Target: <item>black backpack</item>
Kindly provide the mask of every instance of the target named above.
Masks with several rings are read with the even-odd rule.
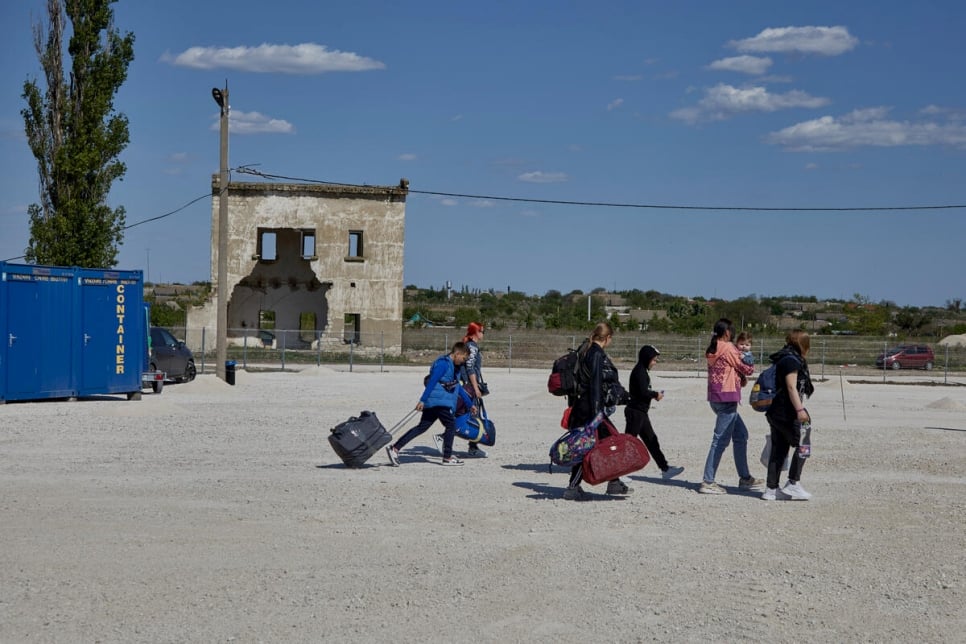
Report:
[[[580,351],[572,349],[554,361],[547,385],[549,393],[556,396],[578,396],[581,390],[578,373],[580,366]]]

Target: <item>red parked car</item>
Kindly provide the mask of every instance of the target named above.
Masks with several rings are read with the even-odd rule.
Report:
[[[880,368],[890,368],[894,370],[916,368],[931,370],[934,363],[934,352],[928,345],[900,345],[887,350],[876,358],[876,366]]]

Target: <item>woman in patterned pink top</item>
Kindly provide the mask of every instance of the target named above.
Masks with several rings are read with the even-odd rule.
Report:
[[[754,367],[743,362],[739,351],[732,342],[735,335],[731,321],[723,317],[716,322],[710,344],[706,351],[708,374],[707,399],[716,416],[715,428],[705,466],[703,480],[698,491],[705,494],[726,494],[727,490],[715,482],[715,475],[722,456],[729,444],[733,443],[733,452],[736,468],[739,475],[739,489],[761,491],[764,482],[752,476],[749,469],[747,455],[748,431],[737,410],[741,395],[741,387],[747,377],[753,373]]]

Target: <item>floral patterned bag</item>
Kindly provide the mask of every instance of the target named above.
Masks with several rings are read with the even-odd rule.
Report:
[[[591,421],[586,425],[570,430],[558,438],[552,445],[549,452],[551,463],[566,467],[571,467],[582,462],[585,455],[593,448],[597,441],[597,428],[606,416],[602,411]]]

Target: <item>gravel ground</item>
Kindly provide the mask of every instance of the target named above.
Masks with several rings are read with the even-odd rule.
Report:
[[[590,502],[562,501],[567,475],[560,467],[548,474],[548,446],[558,435],[563,402],[545,393],[546,370],[489,370],[488,410],[499,432],[489,459],[468,461],[463,468],[440,467],[429,432],[403,450],[401,468],[389,467],[382,452],[361,469],[346,470],[325,440],[331,427],[364,409],[374,410],[388,428],[416,404],[425,368],[393,367],[381,372],[310,367],[299,373],[238,373],[235,388],[206,375],[135,402],[109,397],[72,402],[10,403],[0,409],[0,642],[615,642],[696,641],[963,642],[966,614],[966,388],[847,383],[836,376],[819,385],[809,407],[814,419],[813,452],[802,479],[813,501],[768,503],[740,491],[729,450],[718,472],[728,496],[696,494],[714,422],[700,377],[658,370],[653,381],[667,393],[650,414],[670,462],[687,467],[681,478],[665,484],[653,464],[632,476],[634,492],[626,497],[608,497],[598,485]],[[757,459],[767,430],[764,417],[743,406],[755,476],[765,476]]]

